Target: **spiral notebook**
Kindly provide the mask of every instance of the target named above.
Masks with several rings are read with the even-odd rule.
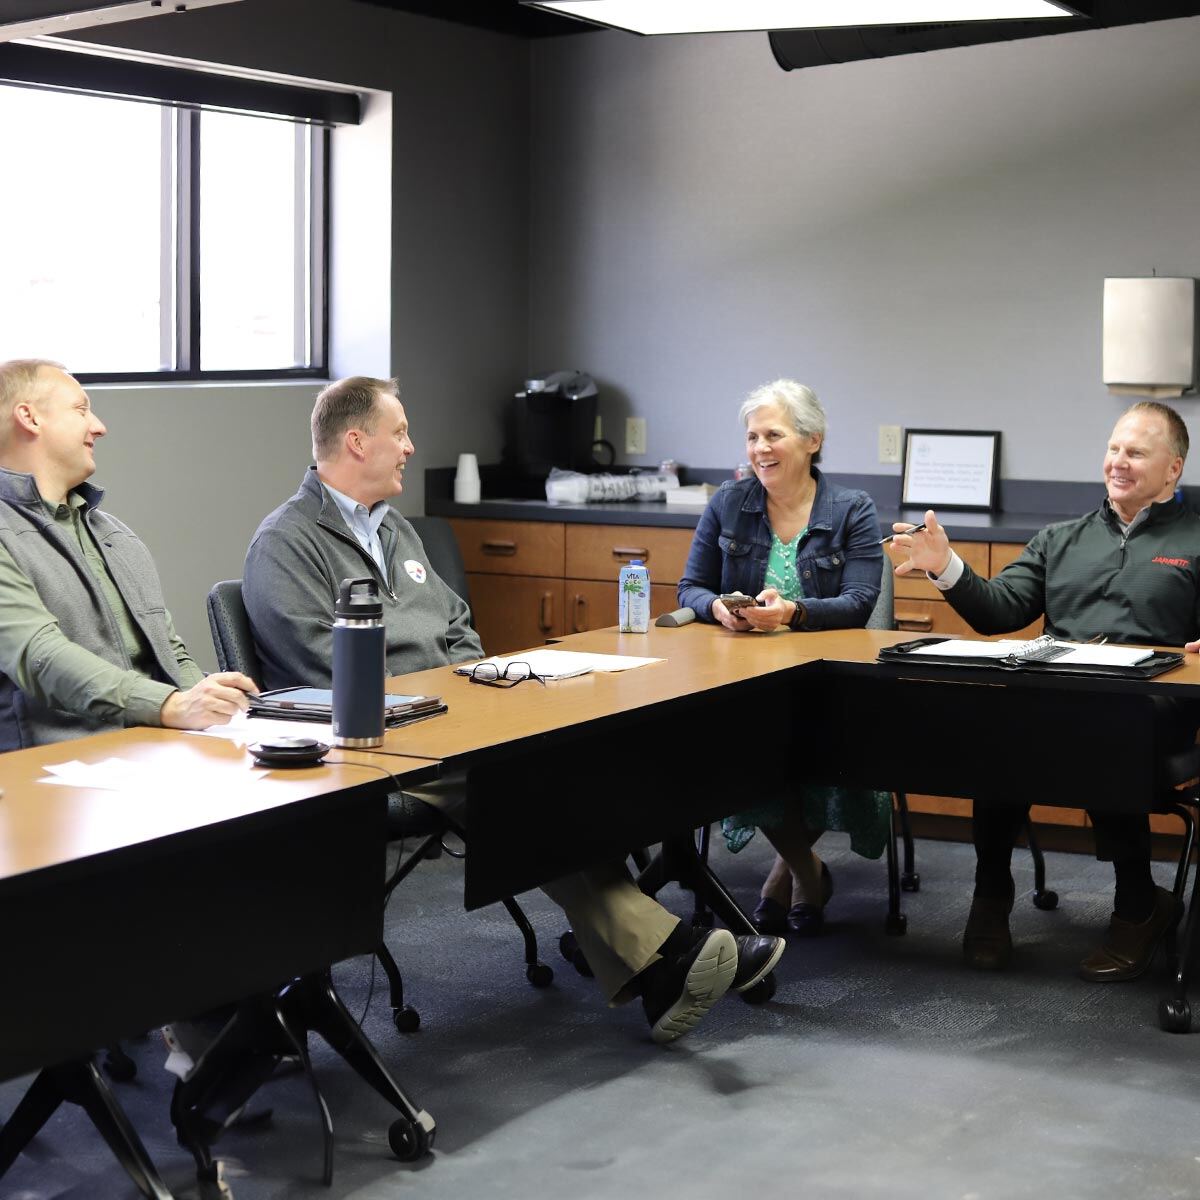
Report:
[[[894,663],[904,661],[952,666],[977,667],[1133,678],[1150,678],[1180,665],[1184,660],[1180,653],[1140,647],[1070,642],[1044,635],[1030,640],[984,640],[935,637],[917,639],[881,649],[877,661]]]

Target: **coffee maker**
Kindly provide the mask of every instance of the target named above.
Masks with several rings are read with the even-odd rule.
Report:
[[[598,394],[594,380],[584,372],[565,370],[527,379],[523,389],[515,394],[511,410],[508,458],[522,474],[543,480],[553,467],[584,472],[594,469],[592,454]]]

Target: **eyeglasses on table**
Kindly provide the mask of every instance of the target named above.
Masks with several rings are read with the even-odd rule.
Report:
[[[510,688],[531,679],[545,686],[545,680],[534,672],[528,663],[519,661],[511,661],[501,670],[495,663],[485,662],[477,664],[470,673],[469,678],[471,682],[493,687]]]

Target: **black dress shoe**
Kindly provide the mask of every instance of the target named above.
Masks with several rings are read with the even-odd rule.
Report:
[[[823,932],[824,918],[822,906],[804,902],[792,906],[787,913],[787,928],[793,935],[801,937],[817,937]]]
[[[787,926],[787,911],[782,904],[769,897],[762,897],[754,911],[751,919],[753,924],[760,934],[773,935],[779,935],[785,933]]]
[[[763,980],[776,966],[786,946],[786,941],[782,937],[745,935],[736,937],[738,958],[736,971],[731,986],[732,990],[739,993],[747,991]]]
[[[973,900],[963,939],[963,956],[968,966],[981,970],[1001,970],[1009,964],[1012,952],[1012,941],[1009,925],[1009,914],[1012,908],[1012,900],[977,895]]]
[[[1105,942],[1080,963],[1078,975],[1088,982],[1116,982],[1136,979],[1148,969],[1161,940],[1180,918],[1184,908],[1171,891],[1156,886],[1154,910],[1145,921],[1138,923],[1126,921],[1113,914]]]
[[[823,932],[824,922],[824,908],[832,897],[834,890],[834,883],[827,864],[822,863],[821,874],[821,883],[822,899],[820,905],[809,902],[802,902],[792,905],[788,912],[786,924],[789,931],[797,936],[804,937],[817,937]]]

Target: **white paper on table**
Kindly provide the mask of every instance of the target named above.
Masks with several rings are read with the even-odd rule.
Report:
[[[127,794],[160,798],[164,793],[177,794],[182,790],[225,786],[228,782],[227,764],[214,764],[210,771],[202,764],[189,764],[186,779],[181,780],[178,765],[167,762],[161,764],[111,757],[96,763],[88,763],[78,760],[44,765],[45,776],[36,781],[40,783],[122,792]],[[246,770],[246,779],[263,778],[265,773]]]
[[[501,674],[511,662],[527,664],[533,673],[543,679],[563,679],[594,672],[618,672],[662,661],[663,659],[549,649],[540,649],[504,657],[495,657],[481,661],[495,664]],[[469,675],[479,663],[466,663],[456,668],[456,673]]]
[[[316,722],[272,719],[250,716],[244,712],[236,715],[227,723],[208,727],[202,730],[188,731],[199,735],[221,738],[245,746],[267,739],[283,737],[309,737],[333,745],[333,725]]]

